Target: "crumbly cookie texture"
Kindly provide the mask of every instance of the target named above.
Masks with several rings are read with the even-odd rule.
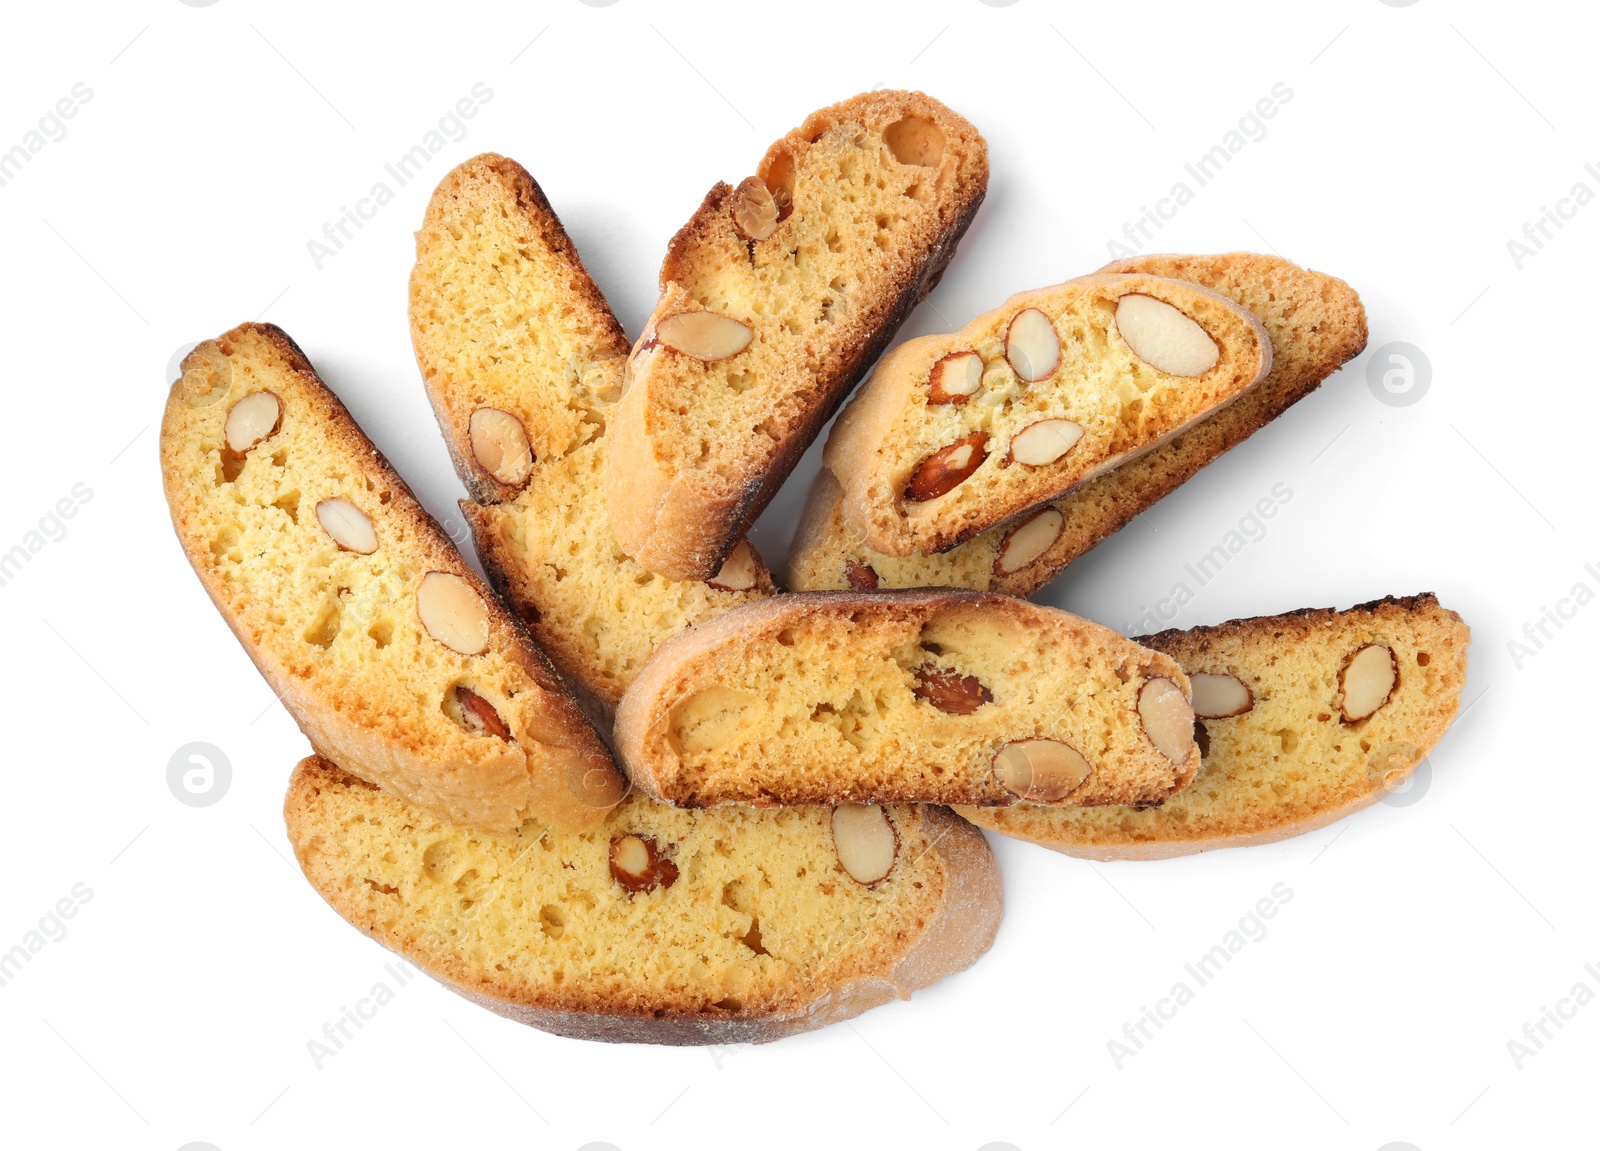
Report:
[[[737,609],[665,643],[632,686],[618,709],[614,743],[636,787],[667,802],[688,806],[872,802],[958,802],[989,806],[1017,803],[1096,805],[1159,802],[1187,784],[1198,766],[1188,682],[1174,660],[1070,614],[997,595],[939,590],[787,595]]]
[[[1372,803],[1401,784],[1436,744],[1457,714],[1466,671],[1469,630],[1457,614],[1441,606],[1433,594],[1375,601],[1343,611],[1320,608],[1144,637],[1142,642],[1175,658],[1190,676],[1202,758],[1194,783],[1158,807],[1079,810],[1016,807],[1004,810],[962,809],[963,816],[982,826],[1075,856],[1097,859],[1164,858],[1216,848],[1266,843],[1314,830]]]
[[[687,1044],[769,1041],[845,1019],[965,968],[991,944],[1003,908],[998,870],[982,834],[942,808],[910,806],[681,811],[630,796],[597,829],[565,835],[533,824],[495,835],[454,827],[312,757],[295,769],[286,800],[285,819],[296,856],[312,885],[344,919],[466,997],[513,1019],[558,1034],[594,1040]]]
[[[607,716],[660,640],[708,617],[775,591],[766,566],[747,541],[740,541],[710,580],[672,581],[655,575],[629,558],[616,543],[603,497],[608,432],[629,347],[622,330],[537,183],[516,161],[488,153],[459,165],[436,188],[417,238],[417,258],[410,281],[410,323],[418,364],[457,472],[477,502],[461,503],[486,571],[554,661]]]
[[[843,397],[878,356],[912,307],[933,288],[983,199],[988,175],[987,147],[974,126],[921,92],[874,91],[818,111],[769,149],[754,176],[733,187],[719,183],[672,242],[661,271],[661,297],[629,361],[627,382],[615,415],[605,491],[614,531],[623,550],[652,571],[673,579],[704,579],[716,572],[741,534],[761,512]]]
[[[871,587],[952,586],[1030,596],[1077,558],[1201,470],[1205,465],[1280,415],[1366,346],[1366,317],[1357,294],[1344,282],[1273,256],[1235,253],[1210,256],[1147,256],[1108,265],[1105,272],[1146,274],[1189,281],[1224,295],[1250,311],[1264,326],[1272,343],[1272,366],[1265,380],[1245,396],[1176,437],[1040,508],[1029,510],[945,552],[890,556],[874,549],[845,522],[842,485],[824,469],[811,491],[790,554],[788,581],[797,591]]]
[[[909,340],[887,355],[835,423],[824,452],[824,463],[842,485],[844,522],[878,551],[899,556],[942,551],[1129,461],[1249,393],[1270,370],[1272,345],[1260,323],[1237,303],[1194,283],[1154,276],[1096,274],[1016,296],[954,333]]]
[[[169,395],[161,432],[162,475],[176,533],[203,585],[261,672],[322,756],[444,818],[499,831],[533,818],[573,831],[599,823],[622,795],[623,783],[600,737],[521,626],[470,568],[286,334],[272,325],[247,324],[196,347]]]

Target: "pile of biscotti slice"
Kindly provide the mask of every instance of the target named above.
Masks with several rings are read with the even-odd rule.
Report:
[[[162,434],[163,471],[179,539],[222,613],[307,734],[316,753],[295,769],[284,811],[292,844],[310,882],[344,918],[476,1002],[545,1030],[586,1038],[673,1043],[764,1041],[843,1019],[966,967],[990,945],[1002,910],[998,872],[978,825],[1094,859],[1172,855],[1299,834],[1383,796],[1432,748],[1458,709],[1468,633],[1431,595],[1128,639],[1070,614],[1016,600],[1306,394],[1365,345],[1364,314],[1346,285],[1272,257],[1151,257],[1017,298],[952,335],[908,341],[885,358],[838,423],[797,534],[784,595],[743,533],[947,263],[987,186],[987,149],[972,125],[921,93],[875,92],[817,112],[771,147],[752,178],[715,188],[668,249],[660,303],[632,349],[538,185],[515,161],[484,154],[444,178],[419,230],[409,304],[413,341],[427,392],[470,501],[461,502],[492,589],[479,581],[282,331],[250,324],[195,349],[173,389]]]

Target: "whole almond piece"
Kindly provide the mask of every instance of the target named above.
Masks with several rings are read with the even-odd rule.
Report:
[[[963,674],[954,670],[928,666],[917,667],[914,673],[916,682],[913,692],[915,697],[948,714],[964,716],[974,713],[983,705],[992,701],[993,696],[977,677]]]
[[[710,586],[725,591],[735,592],[748,590],[755,586],[757,576],[753,550],[747,540],[742,539],[729,554],[717,574],[707,581]]]
[[[1000,748],[992,758],[991,769],[1003,788],[1017,798],[1034,803],[1058,803],[1090,777],[1093,768],[1077,750],[1060,741],[1044,738],[1014,740]]]
[[[1056,371],[1061,361],[1060,339],[1050,318],[1038,308],[1028,308],[1018,313],[1008,326],[1006,340],[1006,358],[1019,378],[1026,382],[1036,382],[1046,378]]]
[[[757,177],[751,176],[742,181],[735,190],[730,200],[730,213],[736,226],[742,234],[752,241],[761,241],[767,239],[775,229],[778,221],[778,209],[775,199],[765,183]]]
[[[483,600],[468,581],[454,574],[432,571],[424,576],[415,595],[419,617],[425,629],[434,639],[457,653],[470,656],[481,653],[488,645],[488,612]]]
[[[469,421],[469,435],[474,456],[489,474],[502,483],[513,487],[522,485],[530,474],[533,462],[531,447],[523,425],[517,417],[499,409],[480,407],[473,412]]]
[[[1194,711],[1176,683],[1163,677],[1153,677],[1144,683],[1139,692],[1137,708],[1144,731],[1158,750],[1168,759],[1177,764],[1187,762],[1194,743]]]
[[[609,866],[612,877],[631,895],[670,887],[679,876],[679,870],[673,861],[665,855],[653,838],[628,834],[612,839],[609,855]]]
[[[1119,298],[1114,318],[1119,332],[1135,355],[1159,371],[1185,377],[1199,376],[1210,370],[1219,359],[1220,352],[1216,343],[1198,323],[1170,304],[1143,294],[1132,293]]]
[[[1195,717],[1202,719],[1228,718],[1246,713],[1253,707],[1253,692],[1236,676],[1226,673],[1195,673],[1190,676]]]
[[[224,435],[227,446],[237,457],[242,458],[256,445],[275,434],[281,427],[282,405],[278,397],[270,391],[258,391],[241,398],[230,410],[224,424]]]
[[[845,577],[848,587],[853,590],[875,590],[879,585],[879,578],[874,569],[869,566],[847,559],[845,563]]]
[[[832,813],[831,826],[837,856],[843,869],[857,882],[871,887],[886,878],[894,867],[899,847],[898,834],[884,810],[878,805],[849,803],[836,807]]]
[[[1013,574],[1029,566],[1043,556],[1061,535],[1065,518],[1055,507],[1043,509],[1015,528],[1004,537],[998,550],[994,568],[996,575],[1003,576]]]
[[[1029,466],[1046,466],[1062,458],[1079,442],[1083,435],[1083,428],[1074,421],[1058,418],[1039,421],[1020,430],[1012,436],[1009,448],[1009,457],[1011,461]]]
[[[976,352],[964,351],[946,355],[934,364],[929,376],[927,404],[932,405],[957,404],[966,402],[981,386],[984,365]]]
[[[711,311],[681,312],[660,320],[656,326],[656,338],[658,342],[676,351],[703,361],[712,362],[729,358],[740,353],[751,343],[753,332],[748,326],[730,317]]]
[[[1349,658],[1341,672],[1341,717],[1348,724],[1368,718],[1388,702],[1398,680],[1398,669],[1392,650],[1383,644],[1369,644],[1359,649]]]
[[[511,732],[495,708],[488,700],[465,686],[457,685],[454,691],[456,702],[461,714],[464,727],[477,734],[488,734],[507,741],[512,739]]]
[[[905,491],[906,498],[917,503],[937,498],[948,493],[972,475],[986,458],[987,432],[977,431],[941,449],[923,461],[912,475]]]
[[[319,501],[315,510],[319,524],[341,550],[368,556],[377,550],[378,542],[371,519],[352,502],[340,496]]]

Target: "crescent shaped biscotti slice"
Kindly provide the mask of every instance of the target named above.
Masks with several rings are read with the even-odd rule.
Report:
[[[661,270],[661,297],[629,361],[627,384],[615,414],[605,493],[620,547],[653,572],[678,580],[709,578],[760,513],[845,395],[877,357],[911,309],[933,288],[984,197],[988,173],[987,147],[973,125],[923,93],[875,90],[814,113],[769,149],[754,175],[733,188],[719,183],[672,241]]]
[[[896,557],[874,550],[844,522],[841,485],[824,469],[812,489],[791,552],[787,579],[795,590],[928,586],[955,586],[1027,596],[1041,588],[1072,562],[1200,471],[1206,465],[1278,417],[1366,347],[1367,324],[1360,298],[1345,282],[1274,256],[1235,253],[1203,256],[1155,255],[1109,264],[1106,272],[1150,274],[1193,282],[1234,300],[1262,322],[1272,344],[1272,365],[1265,380],[1246,395],[1176,437],[1041,508],[990,529],[947,552]]]
[[[1434,594],[1378,600],[1346,610],[1307,610],[1149,636],[1140,641],[1177,659],[1191,678],[1202,759],[1192,785],[1154,808],[962,810],[962,814],[984,828],[1035,842],[1070,855],[1102,860],[1168,858],[1216,848],[1267,843],[1313,831],[1379,800],[1399,786],[1436,744],[1458,713],[1471,633],[1458,615],[1440,606]]]
[[[622,781],[604,744],[523,628],[481,581],[285,333],[272,325],[247,324],[201,344],[187,357],[167,401],[160,446],[165,490],[178,538],[206,590],[254,662],[321,755],[447,819],[491,829],[511,829],[530,817],[570,830],[596,825],[622,794]]]
[[[1174,660],[1098,625],[1061,611],[991,594],[935,589],[897,592],[789,594],[739,608],[665,642],[631,687],[617,711],[614,742],[635,786],[658,799],[684,806],[876,802],[1118,804],[1158,802],[1189,783],[1199,763],[1187,680]]]
[[[618,1042],[705,1044],[770,1041],[843,1020],[965,969],[990,946],[1002,912],[1001,882],[983,834],[942,808],[911,806],[682,811],[630,796],[595,830],[564,835],[532,827],[492,835],[449,825],[312,757],[295,769],[284,808],[289,838],[309,883],[345,920],[470,1000],[517,1021],[567,1037]]]
[[[830,434],[822,460],[842,486],[844,523],[877,551],[899,556],[943,551],[1141,455],[1252,391],[1270,370],[1273,346],[1258,320],[1230,299],[1193,283],[1143,274],[1096,274],[1016,296],[954,333],[911,339],[888,354],[840,416]]]
[[[759,554],[743,540],[709,581],[674,582],[654,575],[629,558],[615,542],[603,496],[608,430],[628,350],[627,339],[538,184],[519,163],[487,153],[467,161],[448,174],[434,192],[417,238],[417,257],[410,283],[410,326],[419,367],[457,471],[477,502],[461,502],[487,573],[555,663],[608,714],[661,639],[725,609],[773,593],[773,582]]]

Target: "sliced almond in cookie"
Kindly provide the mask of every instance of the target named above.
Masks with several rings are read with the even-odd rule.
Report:
[[[874,804],[847,803],[834,808],[831,823],[836,853],[842,867],[856,882],[870,887],[881,881],[893,870],[899,847],[898,835],[883,808]]]
[[[1200,376],[1217,364],[1220,353],[1217,344],[1198,323],[1170,304],[1147,295],[1133,293],[1121,297],[1117,303],[1115,319],[1118,330],[1136,356],[1161,372],[1187,377]]]
[[[1060,511],[1052,507],[1038,512],[1008,533],[1001,542],[994,566],[995,574],[1002,576],[1010,575],[1027,567],[1044,555],[1060,536],[1064,525],[1064,517]]]
[[[371,519],[350,501],[340,496],[320,501],[316,506],[316,514],[319,524],[341,550],[364,555],[371,554],[377,550],[378,542]]]
[[[533,460],[530,444],[523,425],[517,417],[498,409],[481,407],[472,412],[469,422],[469,436],[474,456],[488,473],[502,483],[518,487],[526,481],[531,471]]]
[[[1341,716],[1345,722],[1352,723],[1368,718],[1388,702],[1398,680],[1398,672],[1392,649],[1382,644],[1370,644],[1361,648],[1352,655],[1341,672]]]
[[[1141,688],[1137,704],[1138,713],[1145,732],[1155,746],[1167,759],[1180,764],[1188,760],[1194,741],[1194,712],[1189,702],[1175,683],[1163,677],[1155,677],[1146,681]]]
[[[770,236],[778,223],[778,207],[772,193],[764,182],[757,177],[748,177],[737,186],[730,200],[730,212],[736,226],[749,240],[762,241]]]
[[[237,457],[243,457],[256,445],[275,434],[281,426],[282,406],[277,396],[269,391],[259,391],[250,394],[237,401],[230,410],[224,425],[224,436],[228,447]]]
[[[1194,714],[1201,719],[1227,718],[1243,714],[1252,708],[1254,700],[1250,688],[1234,675],[1225,673],[1197,673],[1190,676]]]
[[[963,403],[979,390],[982,382],[983,362],[976,352],[964,351],[949,354],[935,363],[929,375],[927,402],[931,405],[956,404]]]
[[[1006,358],[1019,378],[1026,382],[1036,382],[1046,378],[1056,371],[1062,358],[1060,340],[1051,318],[1038,308],[1028,308],[1019,313],[1011,322],[1007,330],[1006,343]]]
[[[454,574],[434,571],[425,574],[416,594],[417,610],[423,626],[433,638],[445,646],[463,655],[479,655],[488,645],[488,612],[483,600],[468,581]]]
[[[718,361],[739,354],[750,344],[753,334],[748,326],[730,317],[711,311],[691,311],[669,316],[658,322],[655,333],[658,342],[676,351],[703,361]]]
[[[986,703],[992,702],[993,696],[976,676],[962,674],[958,671],[930,666],[916,668],[913,695],[947,714],[963,716],[972,714]]]
[[[708,583],[711,587],[730,592],[745,591],[754,587],[757,581],[757,573],[753,550],[747,540],[741,540],[730,553],[717,574]]]
[[[512,734],[493,705],[481,695],[462,685],[457,685],[454,691],[455,701],[460,711],[463,726],[476,733],[491,735],[503,740],[512,740]]]
[[[1014,740],[1000,748],[993,757],[991,766],[995,776],[1005,790],[1020,799],[1037,803],[1058,802],[1086,781],[1092,773],[1092,767],[1078,751],[1061,741],[1044,738]]]
[[[986,457],[987,432],[977,431],[941,449],[923,461],[912,475],[905,492],[907,499],[920,502],[937,498],[951,491],[975,473]]]
[[[1014,462],[1030,466],[1046,466],[1064,457],[1083,437],[1083,428],[1074,421],[1058,418],[1036,422],[1015,433],[1010,441],[1009,458]]]
[[[845,579],[849,588],[853,590],[873,590],[879,586],[879,579],[877,573],[872,567],[847,559],[845,563]]]
[[[679,877],[679,868],[662,850],[652,837],[629,834],[612,839],[609,856],[609,869],[613,879],[631,895],[670,887]]]

